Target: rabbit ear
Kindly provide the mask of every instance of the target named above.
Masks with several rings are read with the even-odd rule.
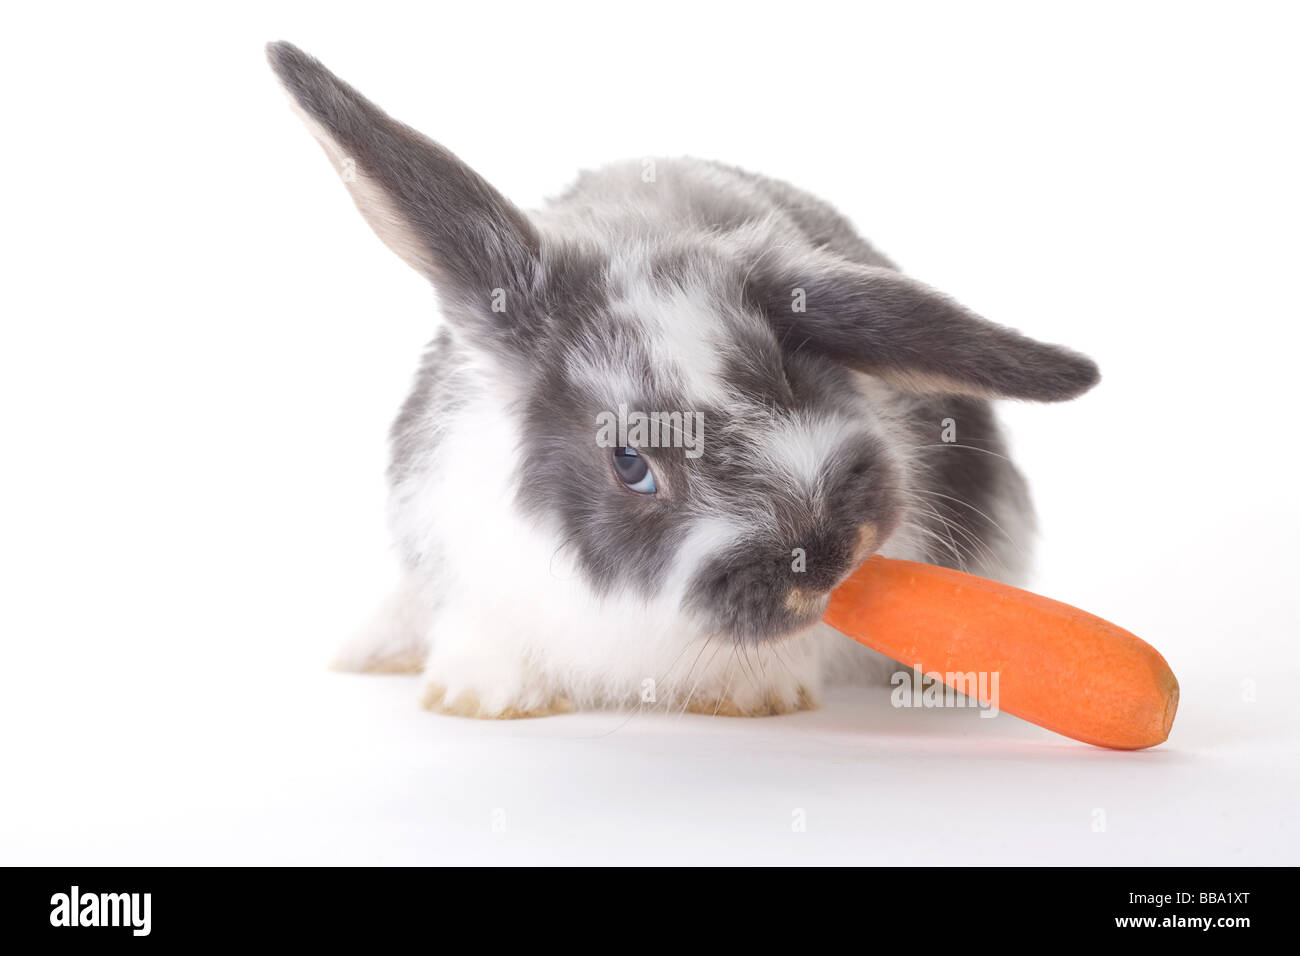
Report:
[[[944,295],[892,269],[862,265],[827,256],[801,261],[791,260],[774,269],[755,268],[751,273],[751,295],[756,292],[785,350],[813,350],[910,391],[1056,402],[1076,397],[1098,383],[1099,371],[1090,359],[1061,347],[1045,344],[985,320]]]
[[[364,218],[394,252],[435,284],[441,294],[500,313],[495,301],[503,291],[529,292],[538,272],[539,238],[529,218],[447,149],[395,120],[327,70],[320,62],[287,42],[267,46],[269,62],[313,134],[334,163]]]

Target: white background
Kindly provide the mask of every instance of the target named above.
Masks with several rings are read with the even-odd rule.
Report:
[[[1296,336],[1300,153],[1295,19],[1283,4],[707,4],[421,4],[410,9],[354,2],[193,11],[172,5],[8,11],[0,40],[3,231],[0,519],[0,863],[455,862],[1265,863],[1294,861],[1297,848]],[[393,578],[383,516],[384,434],[434,322],[430,290],[368,232],[322,154],[289,110],[263,61],[263,42],[282,37],[305,47],[391,112],[444,142],[525,207],[559,190],[578,169],[621,158],[691,153],[783,177],[832,200],[904,268],[994,319],[1096,356],[1105,381],[1074,405],[1006,408],[1018,456],[1034,483],[1043,526],[1036,589],[1117,621],[1158,646],[1182,681],[1182,708],[1168,744],[1136,755],[1091,749],[1007,717],[889,708],[886,688],[838,692],[822,711],[764,720],[599,714],[490,724],[429,715],[416,707],[414,679],[344,676],[323,670],[330,652]],[[527,618],[502,581],[502,613]]]

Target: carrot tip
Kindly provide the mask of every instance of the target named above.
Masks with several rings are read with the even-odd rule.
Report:
[[[1160,742],[1167,740],[1175,718],[1179,701],[1179,686],[1171,672],[1170,677],[1172,685],[1167,697]]]

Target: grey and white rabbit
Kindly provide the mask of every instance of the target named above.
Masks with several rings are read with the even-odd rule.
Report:
[[[991,323],[899,271],[828,205],[786,184],[715,163],[686,159],[630,162],[587,173],[542,211],[524,213],[441,145],[392,119],[300,49],[278,42],[267,49],[271,65],[379,238],[436,286],[444,318],[391,432],[391,523],[403,564],[403,581],[370,626],[345,647],[338,663],[347,670],[422,672],[421,701],[434,710],[476,717],[535,716],[578,708],[656,706],[730,715],[777,714],[815,706],[825,683],[880,670],[883,659],[819,624],[829,592],[873,552],[932,562],[1012,581],[1022,572],[1033,518],[1024,480],[1008,458],[989,399],[1067,400],[1099,380],[1091,360]],[[664,416],[658,443],[600,431],[613,415],[630,411]],[[686,443],[683,423],[699,423]]]

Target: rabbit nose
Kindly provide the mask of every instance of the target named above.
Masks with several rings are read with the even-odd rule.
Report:
[[[839,585],[864,561],[876,551],[879,540],[878,528],[874,523],[867,522],[858,526],[851,536],[844,536],[838,544],[824,551],[818,548],[818,559],[814,560],[810,554],[807,572],[796,584],[801,590],[812,592],[829,592]]]
[[[815,570],[810,567],[807,576],[788,591],[783,602],[787,610],[801,616],[807,616],[824,611],[830,592],[841,583],[864,561],[876,550],[879,538],[877,526],[869,522],[859,526],[851,542],[846,561],[820,567]]]
[[[847,565],[838,576],[832,589],[842,583],[868,558],[877,551],[879,540],[879,533],[876,525],[869,522],[859,525],[852,547],[851,557]]]

